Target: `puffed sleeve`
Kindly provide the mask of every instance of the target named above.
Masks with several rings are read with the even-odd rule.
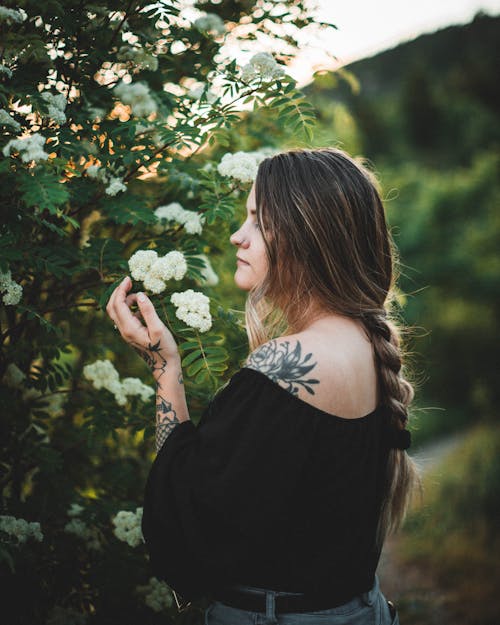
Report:
[[[279,531],[289,520],[289,507],[311,452],[316,425],[315,420],[296,418],[290,414],[290,405],[283,401],[283,391],[258,372],[244,368],[234,375],[227,386],[211,401],[197,428],[190,420],[179,424],[168,437],[155,459],[148,477],[144,494],[142,529],[154,574],[187,599],[197,598],[225,581],[233,581],[235,571],[251,554],[252,544],[264,532]]]

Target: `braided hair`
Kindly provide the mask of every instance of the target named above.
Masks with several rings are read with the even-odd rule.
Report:
[[[246,307],[246,324],[251,351],[272,338],[294,331],[307,321],[305,315],[312,300],[323,309],[361,321],[372,344],[377,368],[379,403],[385,408],[389,451],[386,480],[376,541],[380,547],[388,534],[396,531],[404,519],[414,491],[422,488],[417,467],[405,451],[410,445],[410,433],[408,429],[409,409],[414,393],[412,385],[403,375],[403,358],[398,323],[391,316],[390,305],[394,294],[397,251],[388,229],[376,178],[365,165],[337,148],[321,148],[312,150],[298,149],[280,153],[263,160],[259,166],[255,186],[257,219],[261,228],[273,236],[264,237],[268,259],[268,272],[264,279],[249,292]]]

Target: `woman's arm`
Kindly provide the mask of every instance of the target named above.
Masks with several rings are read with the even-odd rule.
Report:
[[[179,423],[189,420],[189,416],[182,376],[181,361],[176,342],[170,332],[159,318],[151,301],[142,293],[127,294],[132,284],[130,278],[126,277],[122,283],[116,288],[110,298],[106,310],[123,337],[145,361],[152,372],[156,382],[156,451],[158,452],[169,435]],[[136,302],[139,307],[139,313],[132,314],[129,307]],[[145,321],[145,326],[140,322],[139,315]]]
[[[169,360],[165,367],[160,373],[154,371],[154,376],[156,380],[156,451],[158,453],[166,439],[177,424],[190,419],[186,399],[183,381],[180,356]]]

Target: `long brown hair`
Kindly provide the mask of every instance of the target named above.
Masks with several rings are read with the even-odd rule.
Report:
[[[297,331],[310,320],[311,305],[361,321],[373,345],[377,368],[379,403],[384,406],[394,427],[403,429],[408,421],[408,407],[413,398],[413,386],[403,375],[403,359],[398,326],[390,308],[395,286],[396,249],[388,228],[376,178],[364,164],[336,148],[322,148],[313,150],[297,149],[277,154],[262,161],[258,169],[255,186],[257,220],[263,231],[268,259],[268,272],[264,279],[249,292],[246,307],[246,325],[251,351],[274,337]],[[377,532],[377,543],[381,547],[386,536],[399,528],[406,514],[414,491],[422,488],[417,466],[403,449],[391,449],[389,453],[385,494]]]

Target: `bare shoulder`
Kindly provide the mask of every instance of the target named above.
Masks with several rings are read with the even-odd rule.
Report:
[[[311,395],[315,395],[315,388],[321,381],[314,375],[317,365],[313,351],[304,347],[299,335],[291,335],[271,340],[260,346],[249,355],[245,363],[245,367],[259,371],[267,376],[273,381],[295,395],[306,393]]]
[[[333,328],[323,328],[319,331],[306,331],[273,339],[255,349],[248,357],[243,366],[259,371],[291,393],[325,412],[350,419],[364,416],[374,409],[377,403],[377,377],[371,348],[358,333],[349,331],[344,326],[337,331]]]

